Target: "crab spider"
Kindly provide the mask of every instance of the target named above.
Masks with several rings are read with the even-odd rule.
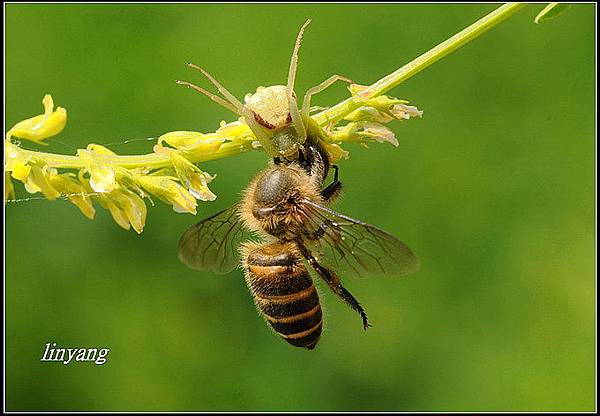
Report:
[[[318,85],[309,89],[305,95],[300,109],[298,108],[297,99],[294,89],[298,60],[298,54],[304,30],[312,20],[308,19],[302,26],[297,36],[291,59],[288,75],[287,85],[277,85],[257,89],[256,93],[247,95],[244,104],[240,101],[212,76],[202,68],[190,62],[188,66],[201,72],[217,89],[222,96],[217,95],[191,83],[184,81],[175,81],[179,84],[195,90],[205,95],[218,104],[226,108],[244,119],[246,123],[264,148],[273,156],[292,157],[297,154],[298,146],[306,142],[311,100],[311,97],[327,88],[337,81],[352,83],[351,79],[338,75],[334,75]]]

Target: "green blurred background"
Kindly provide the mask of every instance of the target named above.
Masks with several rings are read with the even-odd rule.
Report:
[[[575,5],[558,18],[536,26],[532,20],[543,5],[528,6],[486,34],[393,90],[391,94],[411,101],[425,112],[422,119],[392,124],[401,146],[374,145],[368,150],[350,145],[351,159],[340,164],[346,193],[336,209],[393,232],[414,249],[423,264],[419,273],[403,279],[346,280],[346,285],[365,306],[374,327],[365,333],[357,316],[328,291],[320,290],[326,310],[326,330],[316,351],[293,349],[273,334],[256,312],[240,271],[222,277],[190,271],[177,260],[176,247],[181,233],[194,222],[233,203],[253,175],[267,164],[265,155],[257,152],[201,165],[218,176],[211,187],[219,199],[200,205],[198,217],[175,213],[162,202],[150,208],[146,228],[142,235],[120,229],[102,208],[90,222],[69,202],[36,200],[6,206],[6,410],[235,410],[330,411],[353,410],[593,410],[595,403],[595,371],[594,4]],[[284,83],[296,31],[306,18],[312,18],[301,51],[297,87],[299,94],[336,72],[365,85],[377,80],[494,9],[494,4],[186,5],[78,5],[8,4],[6,10],[6,126],[41,112],[42,95],[48,93],[70,113],[67,127],[47,148],[24,142],[24,147],[70,154],[89,143],[114,143],[151,137],[175,130],[212,131],[232,115],[206,98],[174,84],[176,78],[207,85],[200,75],[184,65],[191,60],[207,68],[239,97],[259,86]],[[110,347],[106,365],[43,363],[39,360],[47,341],[66,347]],[[152,141],[136,141],[109,146],[121,155],[151,152]],[[342,84],[313,100],[318,105],[334,104],[348,95]],[[16,197],[29,196],[19,183]]]

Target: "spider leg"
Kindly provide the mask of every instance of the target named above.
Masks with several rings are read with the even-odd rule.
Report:
[[[204,69],[190,62],[188,66],[199,71],[212,83],[231,105],[235,108],[235,112],[239,115],[244,117],[246,123],[265,149],[269,152],[272,148],[269,137],[255,119],[254,114],[220,83]]]
[[[299,32],[297,37],[291,59],[288,76],[287,91],[287,95],[292,123],[298,135],[299,143],[302,144],[306,139],[307,135],[303,120],[293,93],[298,62],[298,53],[301,43],[303,34],[305,29],[311,21],[310,19],[304,23]]]
[[[320,84],[316,86],[309,89],[306,93],[304,97],[302,108],[302,115],[303,119],[307,119],[309,115],[310,107],[311,97],[316,94],[323,91],[337,81],[343,81],[349,83],[354,82],[348,78],[338,75],[334,75],[329,78]]]
[[[177,80],[176,83],[193,89],[207,96],[212,100],[218,104],[228,109],[234,113],[239,115],[238,110],[231,103],[216,95],[198,86],[193,84],[186,81]]]

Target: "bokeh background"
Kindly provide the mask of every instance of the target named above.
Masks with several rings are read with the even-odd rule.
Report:
[[[177,260],[176,247],[181,233],[194,222],[233,203],[252,176],[267,164],[265,155],[257,152],[201,165],[219,177],[211,184],[219,199],[200,205],[198,217],[176,213],[161,202],[150,209],[144,234],[121,230],[102,208],[90,222],[69,202],[36,200],[6,206],[6,410],[220,410],[275,411],[410,410],[593,410],[595,403],[595,255],[594,4],[575,5],[556,19],[535,26],[533,19],[543,5],[531,5],[471,43],[393,90],[391,94],[411,101],[425,112],[422,119],[392,124],[401,146],[373,145],[368,150],[350,145],[351,159],[340,164],[346,193],[336,209],[391,231],[413,248],[422,262],[421,271],[407,278],[346,280],[346,285],[365,306],[374,327],[365,333],[357,316],[320,284],[326,315],[326,332],[315,351],[296,350],[276,337],[258,315],[239,270],[224,277],[190,271]],[[175,78],[208,84],[184,64],[191,60],[205,67],[240,97],[259,86],[284,83],[296,31],[306,18],[312,18],[301,51],[297,88],[300,93],[336,72],[366,85],[397,68],[497,7],[493,4],[357,4],[301,5],[263,4],[97,5],[7,4],[6,11],[6,126],[41,112],[41,99],[47,92],[70,113],[66,129],[41,150],[71,154],[90,142],[104,144],[121,154],[151,152],[152,141],[123,141],[156,137],[170,130],[212,131],[232,115],[204,97],[175,85]],[[110,347],[106,365],[45,363],[39,362],[47,341],[66,347]],[[332,105],[348,95],[340,84],[315,99],[314,104]],[[17,197],[29,196],[19,183]]]

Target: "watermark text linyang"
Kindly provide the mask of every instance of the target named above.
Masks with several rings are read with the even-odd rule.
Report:
[[[51,361],[61,362],[65,365],[69,365],[72,361],[83,362],[93,362],[97,365],[102,365],[106,363],[108,354],[110,350],[109,348],[57,348],[57,343],[46,343],[44,352],[40,361],[44,362]]]

